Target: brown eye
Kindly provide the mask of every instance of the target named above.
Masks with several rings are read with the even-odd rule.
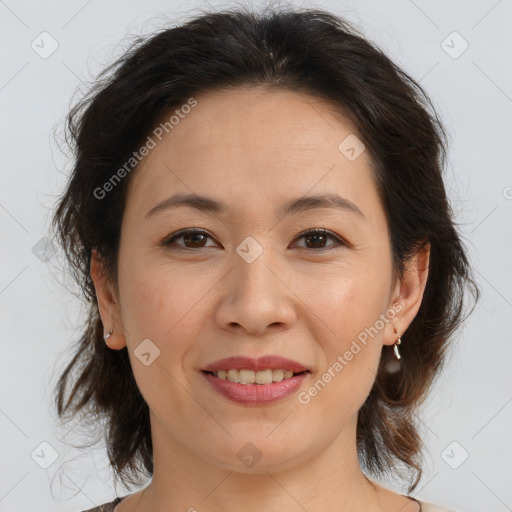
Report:
[[[315,229],[307,231],[297,238],[307,240],[305,249],[317,250],[321,250],[326,249],[325,244],[329,238],[336,241],[338,245],[345,245],[345,243],[337,236],[330,232],[326,230],[320,229]]]
[[[168,238],[163,241],[161,245],[168,246],[172,244],[177,240],[183,239],[185,244],[185,249],[199,249],[207,247],[205,244],[207,238],[212,238],[205,231],[199,230],[190,229],[188,230],[181,231],[172,235]]]

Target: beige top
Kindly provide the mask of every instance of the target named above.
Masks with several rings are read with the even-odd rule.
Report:
[[[421,512],[457,512],[453,509],[451,509],[436,505],[436,504],[431,503],[420,500],[417,500],[420,502],[421,506]]]
[[[457,511],[436,505],[435,504],[416,499],[417,502],[420,503],[421,508],[421,512],[457,512]],[[122,501],[126,496],[122,496],[124,497],[119,497],[110,502],[88,510],[82,512],[113,512],[116,505]]]

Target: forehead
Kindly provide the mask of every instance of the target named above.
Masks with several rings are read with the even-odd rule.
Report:
[[[245,87],[216,90],[204,93],[196,97],[197,105],[190,114],[180,121],[179,129],[173,129],[175,143],[187,148],[217,145],[221,146],[230,145],[235,146],[277,148],[299,150],[330,148],[343,132],[354,133],[355,129],[334,105],[322,99],[299,92],[277,89],[265,89],[261,87]]]
[[[279,196],[279,202],[286,198],[305,195],[310,190],[315,193],[335,192],[363,205],[375,198],[376,193],[371,170],[371,161],[367,151],[363,151],[355,160],[348,160],[339,147],[349,137],[357,137],[355,128],[330,102],[302,93],[279,90],[267,90],[253,87],[249,88],[212,91],[196,96],[197,105],[176,117],[173,126],[158,139],[155,146],[139,165],[131,181],[128,202],[133,209],[146,209],[174,192],[203,195],[214,195],[229,203],[231,199],[240,205],[261,204]],[[162,121],[168,120],[175,111],[165,115]]]

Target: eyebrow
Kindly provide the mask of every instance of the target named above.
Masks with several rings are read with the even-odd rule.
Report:
[[[326,193],[294,199],[290,200],[275,211],[277,217],[283,217],[287,215],[301,213],[309,210],[325,208],[332,208],[344,210],[365,218],[361,210],[352,202],[334,193]],[[145,216],[146,219],[154,215],[158,212],[171,208],[186,207],[193,208],[202,212],[218,214],[226,213],[229,209],[226,203],[208,197],[195,194],[182,194],[178,193],[158,203],[147,212]]]

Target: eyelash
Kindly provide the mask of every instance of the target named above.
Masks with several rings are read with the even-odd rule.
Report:
[[[330,238],[335,240],[341,246],[349,246],[342,238],[327,230],[318,228],[313,228],[298,235],[297,240],[308,236],[319,235],[330,237]],[[196,234],[205,235],[213,239],[206,231],[199,229],[186,229],[177,232],[164,239],[161,243],[162,246],[169,246],[176,240],[190,234]],[[208,247],[196,248],[198,249],[190,248],[183,248],[178,247],[177,250],[188,252],[196,252],[204,249],[208,249]],[[304,248],[300,248],[308,251],[321,252],[330,250],[330,247],[317,249]]]

